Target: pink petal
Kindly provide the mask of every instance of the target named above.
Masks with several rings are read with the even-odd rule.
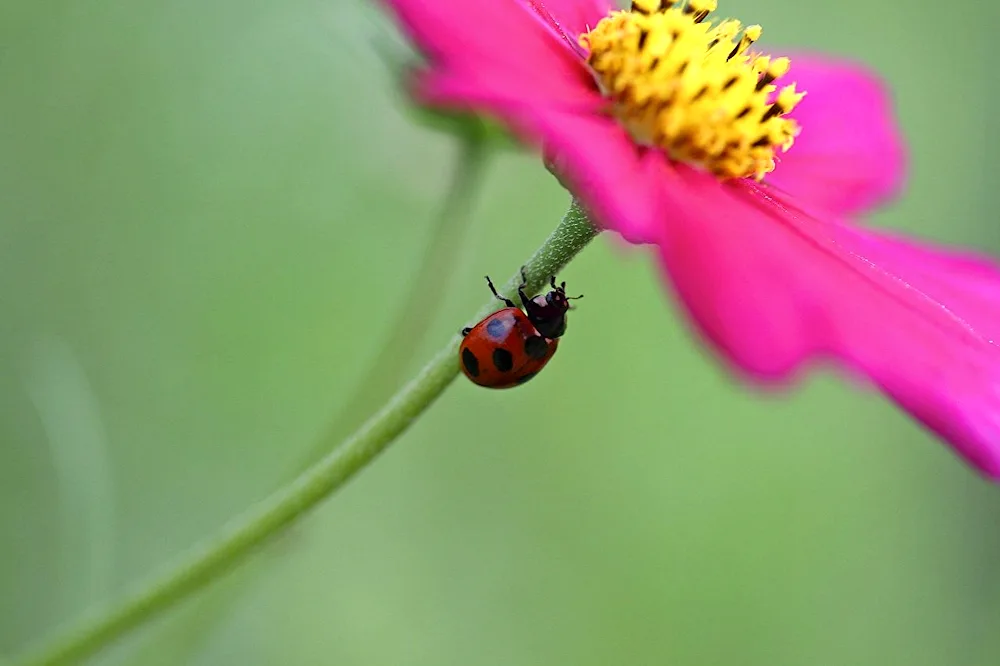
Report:
[[[905,151],[896,123],[891,101],[885,86],[871,72],[859,65],[813,55],[792,54],[790,73],[781,80],[784,85],[795,81],[798,89],[806,92],[805,98],[790,115],[800,123],[802,130],[793,147],[782,155],[775,171],[767,177],[767,182],[802,201],[842,214],[859,213],[895,196],[902,187],[905,175]]]
[[[550,160],[557,164],[562,177],[584,204],[598,225],[618,232],[632,243],[652,243],[658,241],[662,222],[659,198],[662,188],[658,180],[664,159],[661,153],[638,147],[616,120],[600,113],[605,101],[594,89],[579,97],[574,113],[550,110],[525,100],[511,100],[491,93],[470,77],[431,72],[419,79],[420,98],[430,104],[481,110],[485,108],[500,118],[527,143],[544,148]]]
[[[442,66],[435,69],[415,72],[412,79],[413,94],[418,102],[429,105],[479,112],[503,118],[512,110],[538,115],[561,111],[590,116],[598,115],[606,104],[585,71],[578,69],[568,71],[548,85],[539,84],[538,90],[529,98],[520,93],[525,89],[524,82],[504,71],[454,71]]]
[[[660,247],[664,268],[698,327],[731,364],[758,381],[787,380],[808,361],[833,360],[870,381],[925,425],[951,443],[962,456],[989,476],[1000,479],[1000,351],[995,342],[1000,331],[1000,270],[982,259],[958,256],[809,215],[754,184],[721,185],[711,177],[688,168],[664,169],[666,213],[669,217]]]
[[[466,76],[487,91],[511,100],[527,100],[542,105],[554,101],[573,101],[578,95],[588,93],[594,84],[578,54],[570,50],[533,11],[519,0],[499,0],[468,2],[457,5],[439,0],[383,0],[397,16],[403,29],[432,62],[432,69],[449,71],[453,76]]]
[[[941,303],[949,304],[973,329],[984,332],[1000,330],[1000,301],[998,297],[997,270],[991,261],[979,256],[948,251],[911,240],[882,233],[873,233],[842,225],[839,230],[838,240],[868,260],[897,275],[906,275],[910,285]]]
[[[589,116],[566,113],[538,114],[536,121],[545,139],[545,149],[550,160],[556,164],[562,178],[589,212],[593,221],[602,228],[614,230],[633,243],[655,243],[658,239],[663,222],[661,214],[661,166],[664,161],[662,153],[637,146],[627,132],[613,118],[595,115]]]
[[[583,50],[578,44],[578,37],[596,26],[598,22],[616,8],[610,1],[600,0],[521,0],[529,5],[542,19],[549,26],[575,49]]]

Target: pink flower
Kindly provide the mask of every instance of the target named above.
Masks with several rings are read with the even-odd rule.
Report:
[[[613,11],[606,0],[496,0],[455,3],[448,0],[386,0],[429,61],[414,80],[417,97],[430,106],[481,112],[498,117],[528,143],[543,147],[598,224],[635,243],[656,244],[666,276],[698,329],[739,375],[760,383],[786,383],[809,361],[833,361],[874,385],[988,476],[1000,479],[1000,353],[994,340],[1000,329],[1000,273],[988,262],[850,225],[848,219],[896,195],[903,181],[904,153],[883,87],[861,67],[808,55],[783,60],[752,55],[749,49],[761,29],[705,20],[716,0],[635,0],[630,12]]]

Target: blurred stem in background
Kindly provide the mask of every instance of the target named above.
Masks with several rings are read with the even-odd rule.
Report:
[[[421,344],[434,320],[459,252],[463,249],[472,208],[494,148],[486,127],[480,123],[466,123],[458,137],[458,152],[450,182],[429,238],[429,244],[415,275],[405,282],[409,285],[401,308],[391,324],[375,359],[360,376],[360,382],[321,436],[308,450],[295,474],[309,468],[330,452],[330,442],[339,442],[359,426],[364,415],[372,413],[403,380],[414,350]],[[130,655],[130,661],[148,666],[191,663],[198,651],[214,633],[273,561],[276,551],[267,550],[210,592],[197,598]]]
[[[460,152],[439,216],[431,234],[430,243],[416,274],[411,279],[400,310],[388,329],[388,333],[372,364],[361,376],[360,382],[330,425],[328,430],[306,454],[302,467],[309,467],[329,452],[329,441],[339,441],[360,425],[363,415],[369,414],[388,397],[389,393],[401,383],[414,351],[420,346],[432,324],[464,240],[474,196],[483,177],[491,148],[486,128],[480,124],[470,124],[460,144]]]
[[[215,537],[185,553],[176,565],[127,594],[118,604],[99,608],[37,648],[21,656],[15,663],[27,666],[64,664],[91,656],[139,626],[200,590],[239,564],[259,546],[299,520],[371,462],[415,421],[444,391],[459,374],[457,352],[462,337],[455,335],[431,361],[356,432],[339,446],[333,449],[336,442],[324,441],[324,448],[332,451],[274,494],[231,521]],[[536,293],[599,233],[577,202],[573,201],[562,221],[524,266],[530,293]],[[516,273],[500,291],[507,297],[514,297],[520,278]],[[468,323],[473,322],[495,311],[498,305],[492,300]]]

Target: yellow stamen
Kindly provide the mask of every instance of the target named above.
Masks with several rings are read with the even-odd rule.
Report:
[[[794,83],[779,90],[773,83],[789,71],[789,60],[748,53],[748,49],[761,37],[761,26],[753,25],[742,29],[738,21],[726,20],[714,25],[704,21],[717,5],[716,0],[632,0],[631,11],[616,11],[601,20],[594,29],[580,37],[580,45],[589,50],[588,62],[602,90],[613,103],[613,112],[638,142],[662,148],[672,159],[697,164],[723,179],[749,177],[760,179],[775,168],[775,152],[789,149],[800,129],[797,123],[786,116],[806,94],[795,90]]]

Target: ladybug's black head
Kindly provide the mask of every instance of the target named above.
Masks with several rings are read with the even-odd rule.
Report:
[[[572,308],[569,301],[581,298],[584,296],[568,297],[565,290],[565,281],[557,286],[554,275],[550,279],[552,290],[543,296],[538,296],[525,303],[525,308],[529,319],[542,336],[552,339],[562,336],[566,329],[566,312]]]

